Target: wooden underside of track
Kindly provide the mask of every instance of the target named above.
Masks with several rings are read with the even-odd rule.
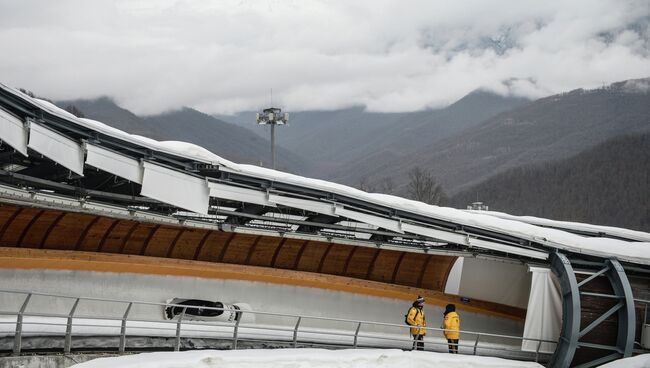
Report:
[[[425,296],[428,304],[444,306],[449,303],[458,303],[457,297],[434,291],[418,288],[383,283],[346,277],[272,268],[172,259],[164,259],[144,256],[112,254],[103,254],[91,252],[26,249],[0,247],[0,269],[39,269],[72,270],[182,276],[222,279],[232,279],[316,288],[411,301],[417,295]],[[469,304],[458,305],[459,310],[522,321],[526,310],[473,299]]]
[[[187,228],[118,219],[87,214],[46,209],[2,206],[0,210],[0,246],[39,249],[49,249],[137,255],[199,261],[257,266],[329,274],[439,291],[443,291],[447,277],[456,258],[323,242],[270,236],[262,236],[212,230]]]
[[[132,272],[149,259],[151,264],[182,264],[183,273],[195,266],[211,278],[226,269],[228,275],[240,275],[232,278],[245,279],[246,266],[253,266],[254,272],[267,277],[279,270],[283,283],[293,284],[288,279],[323,280],[319,287],[327,288],[330,279],[343,280],[341,284],[371,282],[379,296],[388,287],[399,290],[403,299],[411,299],[418,293],[440,296],[447,303],[443,293],[447,277],[457,257],[451,257],[307,240],[200,229],[133,221],[83,213],[42,208],[0,206],[0,246],[17,250],[52,250],[65,251],[59,258],[71,260],[70,267],[79,265],[79,258],[94,262],[100,259],[100,264],[90,263],[103,271]],[[523,318],[525,310],[487,303],[485,310],[515,318]],[[126,256],[115,262],[109,262],[97,256]],[[161,270],[149,265],[147,273],[157,274]],[[131,267],[133,259],[138,259],[138,267]],[[5,259],[3,264],[11,266],[12,261]],[[24,259],[23,263],[31,268],[30,263]],[[173,273],[173,267],[164,269]],[[10,257],[6,249],[5,256]],[[34,255],[47,253],[29,253]]]

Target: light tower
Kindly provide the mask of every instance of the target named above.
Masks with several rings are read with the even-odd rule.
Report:
[[[266,109],[265,109],[260,113],[256,113],[256,122],[261,125],[265,125],[269,124],[271,127],[271,159],[272,169],[275,169],[275,125],[284,125],[288,123],[289,115],[288,113],[282,113],[280,108],[271,107]]]

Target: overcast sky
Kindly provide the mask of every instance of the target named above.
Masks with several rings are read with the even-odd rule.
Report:
[[[290,111],[330,109],[361,105],[372,111],[408,111],[445,106],[478,87],[535,98],[580,87],[592,88],[616,81],[650,76],[650,0],[550,0],[536,1],[438,0],[269,1],[223,0],[151,1],[67,0],[0,0],[0,83],[26,88],[53,100],[107,96],[113,97],[119,104],[139,114],[153,114],[187,105],[209,113],[227,113],[261,108],[272,102]]]

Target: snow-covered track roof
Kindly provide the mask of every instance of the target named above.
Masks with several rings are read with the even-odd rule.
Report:
[[[650,234],[622,229],[609,228],[600,232],[595,225],[558,223],[542,219],[518,218],[503,214],[473,212],[429,205],[395,196],[366,192],[343,185],[254,166],[234,163],[198,146],[183,142],[161,142],[127,133],[93,120],[79,118],[44,100],[33,98],[5,85],[0,85],[0,138],[4,143],[0,180],[33,188],[80,196],[192,220],[216,223],[231,227],[278,223],[286,224],[280,232],[314,232],[345,237],[379,246],[396,242],[425,251],[444,250],[544,262],[550,253],[558,249],[581,256],[601,258],[617,257],[620,261],[650,265]],[[340,228],[345,221],[349,229]]]

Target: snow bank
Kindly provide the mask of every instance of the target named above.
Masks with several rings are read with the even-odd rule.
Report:
[[[634,357],[622,359],[617,360],[604,365],[600,366],[600,368],[650,368],[650,354],[645,354]]]
[[[229,368],[345,368],[399,367],[404,368],[434,367],[457,368],[512,368],[516,367],[529,368],[542,368],[538,363],[515,361],[489,357],[483,357],[412,351],[392,350],[336,350],[314,349],[260,349],[258,350],[234,350],[222,351],[212,350],[177,352],[166,352],[148,353],[110,358],[102,358],[75,365],[74,368],[172,368],[208,368],[212,367]]]

